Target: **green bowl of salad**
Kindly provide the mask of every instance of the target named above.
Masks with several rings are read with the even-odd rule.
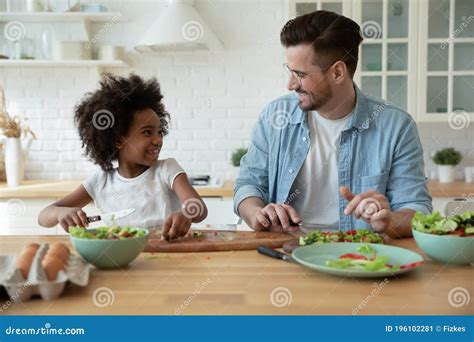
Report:
[[[439,212],[435,212],[429,215],[425,215],[420,213],[416,213],[412,222],[414,238],[420,248],[432,259],[446,264],[469,265],[474,265],[474,212],[468,211],[465,213],[448,217],[443,217]]]
[[[125,267],[133,261],[144,249],[147,243],[149,236],[149,230],[131,227],[101,227],[93,229],[87,229],[80,227],[69,227],[69,231],[72,244],[80,256],[87,262],[101,269],[115,269]]]

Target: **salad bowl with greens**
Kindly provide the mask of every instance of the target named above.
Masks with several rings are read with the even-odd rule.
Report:
[[[416,213],[412,221],[413,233],[414,238],[420,248],[431,258],[442,263],[464,265],[470,265],[474,264],[474,211],[467,211],[463,213],[444,218],[438,211],[428,215],[420,213]]]
[[[101,269],[113,269],[125,267],[135,259],[144,249],[147,243],[149,236],[149,230],[131,227],[121,227],[115,226],[113,227],[101,227],[93,229],[87,229],[80,227],[69,227],[71,241],[80,256],[87,262]]]

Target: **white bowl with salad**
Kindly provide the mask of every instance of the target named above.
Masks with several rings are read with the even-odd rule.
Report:
[[[467,265],[474,265],[474,211],[468,211],[461,214],[455,215],[448,217],[443,217],[438,211],[428,215],[420,213],[416,213],[412,221],[413,233],[414,238],[420,248],[431,258],[437,261],[448,264]]]

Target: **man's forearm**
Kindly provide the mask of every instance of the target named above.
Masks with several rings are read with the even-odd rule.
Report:
[[[397,211],[394,211],[390,214],[392,215],[390,227],[388,228],[386,232],[390,237],[395,238],[412,237],[412,219],[416,211],[409,209],[401,209]]]
[[[252,219],[254,218],[257,211],[264,207],[264,204],[262,200],[258,197],[249,197],[245,199],[239,204],[239,205],[237,209],[240,216],[247,224],[247,225],[253,229]]]

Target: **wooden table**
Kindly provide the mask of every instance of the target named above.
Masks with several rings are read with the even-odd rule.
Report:
[[[256,251],[171,254],[141,254],[134,265],[130,269],[109,271],[93,270],[88,287],[69,286],[60,298],[51,302],[34,299],[25,303],[11,305],[3,314],[61,315],[142,314],[214,314],[218,315],[241,314],[292,314],[307,315],[335,314],[346,315],[356,314],[406,315],[417,314],[434,315],[460,315],[473,314],[473,297],[468,305],[457,308],[448,303],[448,294],[454,287],[463,287],[474,296],[473,268],[469,266],[449,266],[433,262],[423,254],[427,261],[421,269],[396,278],[369,280],[335,277],[315,272],[301,266],[259,255]],[[0,236],[0,250],[2,254],[13,254],[18,252],[28,242],[49,243],[59,241],[70,243],[67,236]],[[114,299],[112,304],[104,307],[95,306],[92,299],[95,289],[106,287],[112,291]],[[418,251],[414,239],[390,240],[392,244]],[[282,294],[275,297],[276,306],[271,303],[271,292]],[[284,301],[291,297],[291,303],[278,307]],[[3,297],[0,306],[6,301]]]

